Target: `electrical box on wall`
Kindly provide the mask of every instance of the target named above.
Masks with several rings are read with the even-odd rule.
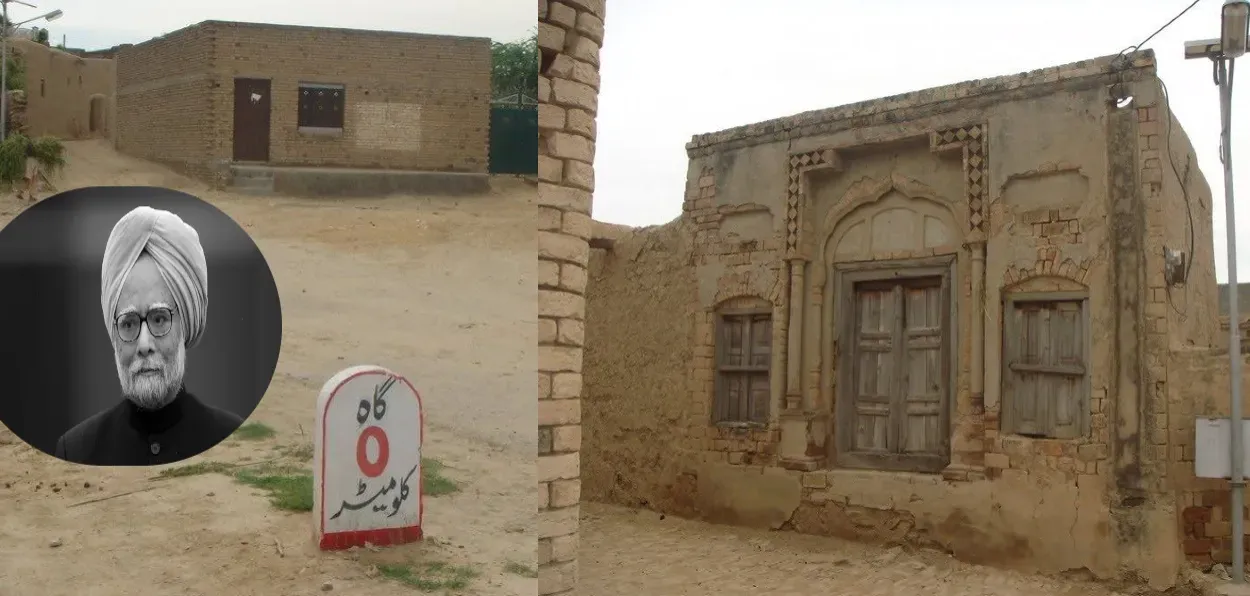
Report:
[[[1170,287],[1184,282],[1185,268],[1185,253],[1181,251],[1164,247],[1164,275],[1165,281]]]
[[[1195,438],[1194,447],[1195,475],[1200,478],[1231,478],[1231,427],[1229,418],[1197,417],[1195,421]],[[1244,452],[1243,461],[1250,465],[1250,441],[1246,441],[1242,447]],[[1243,435],[1250,438],[1250,420],[1242,419]]]

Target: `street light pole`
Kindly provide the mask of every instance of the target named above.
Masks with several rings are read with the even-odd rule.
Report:
[[[1228,274],[1230,397],[1230,472],[1232,539],[1231,549],[1232,579],[1235,584],[1245,584],[1244,538],[1245,534],[1245,473],[1242,398],[1241,394],[1242,372],[1240,332],[1239,289],[1237,269],[1235,209],[1231,152],[1231,100],[1235,59],[1247,52],[1247,34],[1250,30],[1250,0],[1225,0],[1222,10],[1220,39],[1185,43],[1185,59],[1206,58],[1215,62],[1216,80],[1219,89],[1221,124],[1221,156],[1223,164],[1225,198]]]
[[[3,31],[0,31],[0,141],[7,138],[9,114],[9,108],[8,104],[9,96],[7,83],[8,75],[8,36],[10,29],[10,24],[7,9],[10,0],[0,0],[0,11],[3,17]]]
[[[0,141],[7,138],[9,113],[8,108],[9,93],[7,88],[8,72],[8,38],[10,30],[15,30],[20,25],[43,19],[50,21],[54,20],[63,15],[62,11],[58,9],[31,19],[14,24],[10,24],[7,9],[9,3],[14,2],[31,7],[36,7],[21,0],[0,0],[0,13],[3,17],[3,28],[0,32]]]
[[[1234,539],[1232,546],[1233,571],[1232,578],[1235,583],[1244,583],[1244,517],[1243,512],[1245,486],[1241,387],[1242,377],[1240,334],[1240,314],[1238,300],[1239,289],[1237,268],[1235,208],[1231,159],[1231,124],[1232,59],[1218,61],[1217,66],[1221,113],[1221,140],[1225,193],[1226,227],[1229,279],[1228,292],[1230,331],[1229,348],[1230,370],[1230,454],[1231,472],[1230,477],[1232,521]]]

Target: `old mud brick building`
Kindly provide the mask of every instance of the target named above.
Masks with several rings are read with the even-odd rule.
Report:
[[[484,172],[487,168],[491,56],[489,39],[387,32],[207,21],[140,44],[121,48],[116,55],[117,88],[115,144],[121,152],[167,164],[197,177],[221,181],[233,163],[464,172]]]
[[[587,302],[582,474],[585,497],[720,521],[861,539],[937,546],[967,560],[1050,571],[1086,568],[1102,578],[1131,573],[1160,588],[1172,585],[1187,558],[1203,563],[1229,555],[1227,482],[1193,478],[1193,416],[1226,414],[1226,357],[1220,355],[1210,193],[1186,135],[1168,108],[1151,51],[871,100],[694,137],[687,147],[690,161],[683,217],[663,227],[621,232],[613,249],[592,254]],[[1183,250],[1192,266],[1182,284],[1165,278],[1164,247]]]
[[[110,135],[115,82],[114,61],[107,59],[82,57],[29,40],[13,39],[9,43],[11,52],[20,55],[25,71],[25,103],[26,133],[31,136],[53,135],[64,139],[77,139]]]

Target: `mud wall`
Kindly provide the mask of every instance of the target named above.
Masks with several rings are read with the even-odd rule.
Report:
[[[10,42],[13,50],[22,55],[25,67],[27,107],[26,114],[28,133],[35,136],[51,135],[66,139],[77,139],[110,135],[115,84],[114,62],[110,59],[82,58],[29,40],[15,39]],[[93,101],[98,114],[92,118]]]
[[[682,474],[691,451],[674,436],[674,429],[685,426],[692,414],[687,386],[694,355],[691,321],[697,282],[691,262],[690,232],[680,219],[667,225],[633,230],[619,236],[611,250],[593,250],[590,259],[586,327],[587,345],[584,358],[583,433],[583,497],[591,500],[693,515],[694,486]]]

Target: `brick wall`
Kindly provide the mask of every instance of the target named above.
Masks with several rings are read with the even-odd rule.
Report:
[[[1196,504],[1185,508],[1182,512],[1182,521],[1184,533],[1183,547],[1185,555],[1191,562],[1204,567],[1216,562],[1227,564],[1231,562],[1232,539],[1231,528],[1232,515],[1229,490],[1206,490],[1197,494]],[[1243,537],[1243,543],[1250,552],[1250,537]]]
[[[209,176],[210,118],[210,90],[209,67],[213,50],[211,34],[206,28],[191,26],[141,44],[120,49],[116,56],[116,124],[113,141],[119,151],[170,166],[182,172],[201,177]]]
[[[447,171],[486,172],[488,156],[491,53],[489,39],[385,32],[207,21],[151,41],[118,50],[118,150],[168,164],[198,176],[221,181],[224,165],[233,160],[234,77],[271,79],[270,162],[274,165],[383,168]],[[345,85],[345,128],[340,136],[301,133],[297,126],[298,83],[303,82]]]
[[[1042,475],[1058,474],[1072,483],[1098,476],[1105,478],[1113,471],[1110,456],[1111,433],[1108,420],[1109,407],[1105,379],[1096,374],[1091,378],[1090,417],[1089,434],[1076,439],[1039,439],[1001,433],[1001,401],[987,408],[984,417],[984,475],[991,479],[1007,476]],[[1089,274],[1092,261],[1080,247],[1089,240],[1083,232],[1079,206],[1068,207],[1026,210],[1013,213],[999,213],[998,217],[1012,217],[1016,223],[1013,242],[1024,247],[1032,245],[1036,252],[1032,262],[1016,261],[1004,271],[999,291],[1022,292],[1083,291],[1090,283]],[[1002,332],[994,324],[993,336],[1001,337]]]
[[[1219,316],[1219,287],[1215,279],[1213,233],[1223,233],[1212,229],[1212,204],[1216,199],[1198,168],[1192,143],[1178,126],[1162,100],[1161,89],[1153,89],[1157,99],[1143,102],[1137,110],[1140,187],[1147,206],[1146,257],[1147,283],[1148,355],[1153,386],[1149,394],[1151,459],[1163,485],[1178,494],[1180,547],[1188,561],[1204,568],[1215,562],[1230,563],[1232,546],[1230,496],[1227,480],[1195,478],[1194,416],[1228,416],[1228,388],[1227,319]],[[1162,246],[1185,251],[1191,267],[1190,277],[1183,286],[1168,287],[1163,276]]]
[[[590,211],[594,185],[593,166],[598,87],[599,50],[603,37],[604,0],[538,1],[539,43],[544,68],[539,85],[539,304],[539,393],[538,412],[539,436],[539,595],[562,594],[573,591],[577,580],[577,535],[580,492],[580,407],[586,283],[591,228]]]
[[[233,150],[233,77],[271,79],[270,162],[276,165],[294,165],[486,172],[488,151],[491,54],[489,39],[356,30],[209,22],[207,26],[216,38],[213,74],[218,85],[213,90],[213,158],[230,161]],[[342,136],[308,135],[297,130],[298,84],[302,82],[345,85],[345,121]]]
[[[692,222],[694,238],[692,257],[694,266],[721,265],[724,272],[719,279],[713,306],[699,305],[694,315],[695,356],[692,360],[690,374],[690,398],[695,414],[687,419],[686,427],[678,430],[694,451],[703,451],[702,460],[735,465],[774,465],[778,463],[779,428],[775,420],[766,427],[744,428],[710,426],[706,413],[712,411],[715,389],[715,330],[718,309],[772,304],[774,345],[779,345],[785,318],[778,296],[771,292],[783,267],[781,248],[783,240],[779,232],[768,240],[739,242],[722,240],[721,223],[727,215],[742,211],[738,205],[717,205],[716,173],[714,167],[702,166],[687,184],[687,192],[683,206],[684,216]],[[766,264],[769,273],[766,277],[757,274],[760,264]],[[772,370],[772,377],[786,374],[784,370]],[[759,303],[748,305],[747,300]]]

